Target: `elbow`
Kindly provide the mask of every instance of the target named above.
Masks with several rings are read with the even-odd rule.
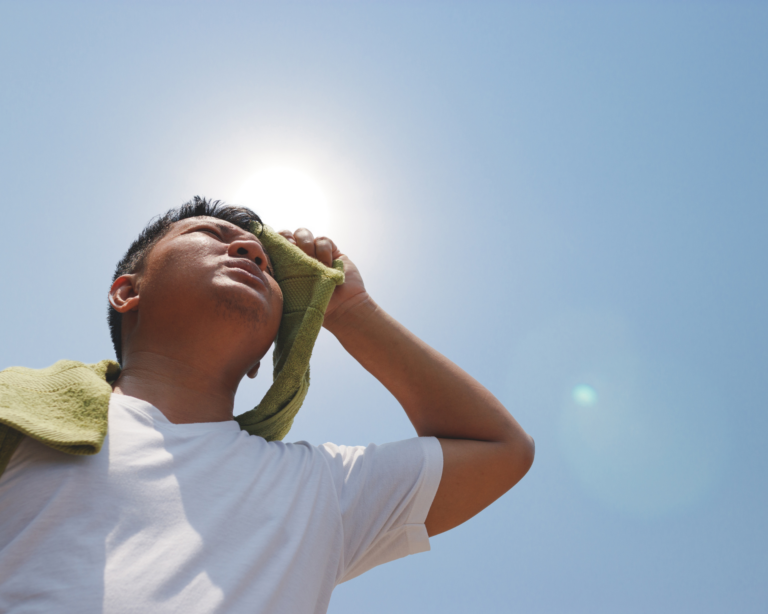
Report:
[[[527,436],[529,448],[529,461],[527,467],[526,472],[529,470],[533,463],[535,455],[535,442],[532,436],[528,435]]]
[[[529,435],[525,433],[525,441],[520,446],[520,455],[521,457],[520,464],[523,469],[523,472],[521,478],[529,471],[533,463],[535,456],[535,440]]]
[[[518,483],[529,471],[533,463],[535,455],[535,443],[532,437],[523,433],[523,437],[517,438],[510,446],[506,464],[507,468],[506,474],[507,478],[506,482],[508,490]]]

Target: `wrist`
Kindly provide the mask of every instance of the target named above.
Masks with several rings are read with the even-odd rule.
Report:
[[[336,335],[353,322],[365,318],[377,310],[378,307],[368,293],[364,291],[348,299],[336,307],[331,314],[326,313],[323,324],[323,327],[330,331],[332,334]]]

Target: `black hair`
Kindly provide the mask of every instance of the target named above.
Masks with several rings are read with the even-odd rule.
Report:
[[[135,273],[140,271],[151,249],[169,230],[173,223],[186,219],[202,216],[214,217],[228,222],[244,230],[250,231],[253,221],[262,224],[260,217],[248,208],[228,205],[218,200],[210,200],[196,195],[193,199],[177,208],[171,209],[163,215],[153,218],[131,245],[116,266],[112,282],[122,275]],[[108,309],[108,323],[112,341],[118,361],[122,364],[122,315],[109,304]]]

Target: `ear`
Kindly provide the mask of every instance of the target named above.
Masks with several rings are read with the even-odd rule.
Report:
[[[248,377],[252,379],[254,379],[257,375],[260,366],[260,362],[261,361],[257,362],[255,366],[250,369],[247,373]]]
[[[139,301],[139,296],[136,286],[136,275],[124,275],[117,278],[113,283],[109,292],[109,301],[112,307],[118,312],[122,314],[132,311],[138,311]]]

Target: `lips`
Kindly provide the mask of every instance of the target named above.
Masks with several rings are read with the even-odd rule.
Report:
[[[251,261],[243,259],[234,259],[224,263],[226,267],[241,271],[247,275],[249,279],[263,287],[268,286],[263,278],[263,274],[260,268]]]

